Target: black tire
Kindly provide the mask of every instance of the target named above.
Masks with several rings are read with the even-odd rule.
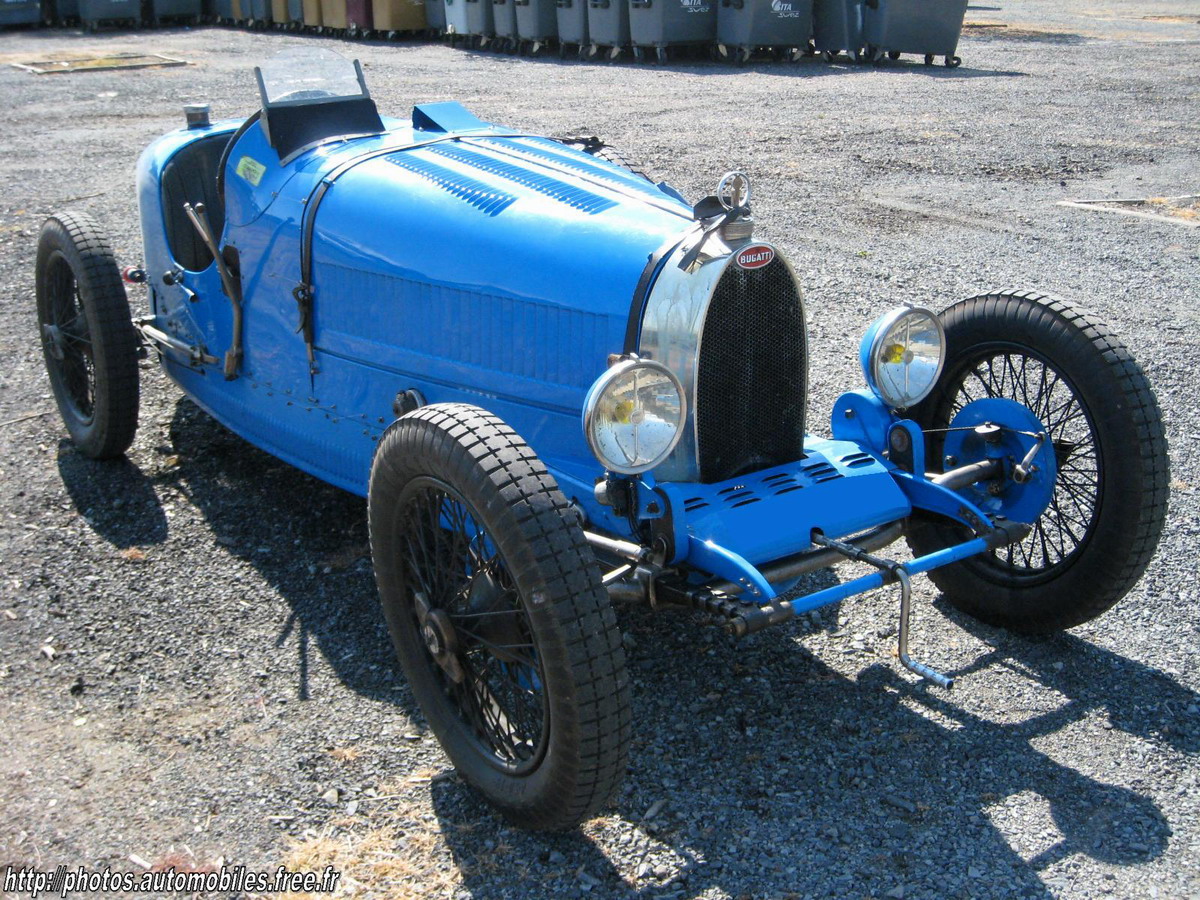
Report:
[[[45,361],[56,402],[73,442],[81,454],[94,459],[118,458],[129,448],[136,432],[139,406],[138,337],[132,324],[128,301],[115,257],[95,221],[84,213],[63,213],[45,221],[39,237],[36,266],[36,292],[38,321]]]
[[[911,415],[926,429],[944,428],[965,400],[1004,395],[1031,408],[1046,428],[1055,447],[1058,470],[1052,502],[1028,538],[1018,544],[929,573],[951,604],[986,622],[1027,633],[1042,633],[1072,627],[1095,618],[1119,601],[1138,581],[1154,554],[1164,524],[1169,484],[1168,455],[1159,406],[1148,380],[1125,346],[1105,325],[1057,299],[1026,292],[995,292],[960,301],[940,314],[946,330],[948,357],[936,389]],[[955,526],[931,522],[913,529],[908,540],[915,554],[925,554],[965,537]],[[941,470],[944,433],[933,432],[928,439],[928,468]]]
[[[376,578],[393,643],[413,691],[436,736],[462,776],[515,823],[531,829],[566,829],[597,813],[615,791],[624,773],[630,738],[630,701],[622,642],[614,614],[577,517],[545,467],[523,440],[499,419],[476,407],[456,403],[427,406],[400,418],[385,432],[375,455],[369,485],[369,527]],[[431,629],[442,649],[437,657],[425,634]]]
[[[639,162],[630,159],[627,154],[608,144],[598,137],[571,136],[567,137],[555,138],[560,142],[626,169],[653,184],[658,184],[657,180],[650,175]]]

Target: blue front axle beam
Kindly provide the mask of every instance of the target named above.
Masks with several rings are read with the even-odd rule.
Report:
[[[1030,532],[1030,526],[1020,523],[1002,521],[985,535],[900,563],[790,601],[774,598],[756,605],[729,600],[705,586],[682,591],[659,590],[660,596],[665,593],[673,596],[663,598],[727,616],[730,631],[736,636],[745,636],[814,609],[896,582],[899,577],[895,570],[900,569],[908,576],[927,572],[1021,540]],[[758,593],[750,589],[747,594]]]

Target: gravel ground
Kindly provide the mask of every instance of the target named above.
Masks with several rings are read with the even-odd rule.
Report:
[[[137,867],[131,856],[155,864],[340,867],[347,895],[478,897],[1200,897],[1200,621],[1193,555],[1200,524],[1200,459],[1184,449],[1200,435],[1194,331],[1200,326],[1200,231],[1181,224],[1059,207],[1057,200],[1199,194],[1200,16],[1187,0],[1077,5],[1035,0],[971,10],[965,35],[959,71],[900,62],[877,69],[835,64],[634,67],[519,60],[416,44],[362,44],[215,29],[103,34],[8,32],[0,36],[3,62],[60,52],[158,51],[188,59],[188,68],[38,77],[5,66],[0,87],[9,98],[0,171],[0,691],[0,863]],[[788,252],[807,287],[814,352],[811,422],[824,422],[836,393],[859,382],[855,346],[868,320],[900,299],[940,306],[989,286],[1039,287],[1080,301],[1111,323],[1137,353],[1159,392],[1172,449],[1172,508],[1160,552],[1139,587],[1106,616],[1069,634],[1033,641],[980,625],[951,611],[922,579],[914,615],[916,654],[960,679],[951,694],[915,685],[893,661],[895,594],[880,591],[739,643],[683,614],[620,610],[633,674],[635,738],[626,786],[605,814],[570,835],[530,835],[510,829],[454,777],[394,665],[369,570],[364,503],[291,470],[224,431],[147,367],[140,432],[126,462],[98,465],[75,454],[53,409],[33,325],[32,273],[37,231],[45,214],[74,205],[102,220],[123,263],[141,261],[131,177],[140,148],[179,121],[183,101],[209,99],[218,117],[248,115],[255,97],[250,65],[280,47],[329,45],[361,56],[381,109],[401,115],[414,102],[457,98],[484,118],[543,133],[602,134],[694,197],[735,164],[754,175],[760,235]]]

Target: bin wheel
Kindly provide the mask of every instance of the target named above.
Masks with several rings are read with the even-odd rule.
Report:
[[[656,53],[656,61],[660,64],[665,64],[668,60],[668,56],[667,47],[655,47]]]
[[[744,48],[738,48],[735,54],[734,61],[737,66],[744,66],[749,60],[751,56],[751,49],[742,47]]]
[[[599,45],[593,42],[587,46],[583,56],[589,60],[595,59],[599,52]]]
[[[817,53],[814,42],[809,40],[803,49],[802,54],[805,57],[815,57]]]
[[[632,51],[633,57],[636,62],[641,63],[645,61],[645,51],[643,47],[635,46]]]
[[[837,57],[837,53],[829,50],[825,50],[822,54],[826,62],[831,63],[835,61]]]
[[[619,59],[623,52],[623,48],[618,45],[614,45],[610,50],[608,55],[609,61],[615,61]]]
[[[956,68],[960,66],[962,61],[958,56],[947,56],[944,61],[945,66],[948,68]]]
[[[927,66],[931,66],[934,64],[935,58],[934,54],[926,54],[924,57],[924,64]]]
[[[901,51],[896,51],[888,51],[888,58],[893,61],[900,59],[901,55]]]

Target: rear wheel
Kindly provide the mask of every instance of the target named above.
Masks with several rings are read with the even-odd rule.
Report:
[[[66,213],[47,219],[40,233],[36,266],[36,292],[39,327],[45,361],[55,399],[70,436],[81,453],[91,458],[103,459],[121,456],[130,447],[136,430],[139,404],[138,338],[131,321],[129,305],[115,258],[96,223],[84,213]]]
[[[598,811],[613,793],[624,772],[630,735],[630,707],[623,649],[614,614],[576,516],[549,473],[527,445],[500,420],[473,406],[444,404],[425,407],[397,420],[382,437],[372,469],[369,491],[369,523],[376,578],[393,642],[413,691],[436,736],[462,776],[514,822],[533,829],[568,829]]]
[[[640,176],[653,184],[658,183],[644,169],[643,165],[631,159],[629,155],[606,143],[601,139],[595,136],[585,137],[581,136],[556,138],[560,142],[626,169],[635,174]]]
[[[928,467],[932,472],[955,463],[942,458],[947,428],[961,408],[981,398],[1005,398],[1025,405],[1039,419],[1055,453],[1057,473],[1049,506],[1024,541],[931,573],[931,577],[952,604],[982,620],[1026,632],[1047,632],[1084,623],[1110,608],[1133,587],[1152,558],[1164,524],[1169,479],[1167,448],[1157,401],[1144,373],[1119,339],[1105,326],[1056,299],[1028,293],[1003,292],[979,296],[957,303],[942,313],[949,355],[935,391],[911,414],[929,432]],[[955,525],[932,523],[912,529],[909,541],[915,553],[925,554],[965,537]]]

